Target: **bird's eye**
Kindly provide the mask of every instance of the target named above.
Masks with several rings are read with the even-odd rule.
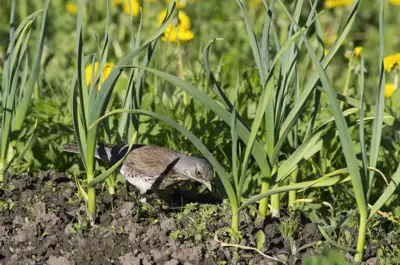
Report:
[[[200,171],[200,170],[197,169],[196,171],[196,175],[199,176],[201,176],[202,175]]]

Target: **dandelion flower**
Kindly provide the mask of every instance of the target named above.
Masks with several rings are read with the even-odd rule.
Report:
[[[67,12],[68,13],[72,15],[73,15],[77,14],[78,10],[78,8],[76,4],[70,2],[66,4],[65,7],[65,8]]]
[[[179,30],[179,27],[172,27],[172,25],[170,25],[166,30],[164,34],[163,40],[165,40],[173,43],[177,41],[179,39],[180,42],[187,42],[193,39],[194,38],[194,34],[192,31],[188,30]]]
[[[389,0],[389,3],[400,6],[400,0]]]
[[[86,83],[89,88],[90,82],[91,84],[92,74],[95,79],[97,74],[99,64],[100,63],[96,62],[94,64],[94,71],[93,68],[93,64],[89,64],[85,69]],[[104,67],[102,71],[102,81],[104,84],[104,82],[110,74],[115,65],[111,63],[105,63]],[[100,91],[101,87],[99,83],[97,90]]]
[[[359,58],[362,52],[363,48],[362,46],[358,46],[354,48],[354,55],[357,59],[358,56]]]
[[[388,72],[390,72],[393,68],[395,65],[399,65],[400,63],[400,53],[398,53],[384,57],[384,70]]]
[[[384,93],[386,98],[390,98],[393,94],[396,89],[395,85],[390,83],[386,84],[385,85],[385,89]]]
[[[191,21],[189,16],[183,11],[178,11],[178,27],[185,30],[190,30],[191,28]],[[158,24],[161,25],[167,14],[167,13],[168,12],[164,11],[160,13],[158,17]]]
[[[349,5],[353,4],[354,0],[325,0],[324,4],[325,8],[331,8],[342,7],[351,6]]]
[[[178,41],[179,40],[181,42],[185,42],[189,41],[194,38],[194,34],[191,30],[191,23],[190,18],[185,12],[180,10],[178,13],[178,21],[177,25],[173,25],[173,22],[167,26],[166,31],[165,29],[163,40],[165,40],[173,43]],[[161,24],[166,16],[166,11],[162,11],[158,17],[158,23]]]
[[[122,6],[122,8],[123,12],[129,15],[134,16],[138,16],[140,12],[140,5],[138,0],[124,0]]]

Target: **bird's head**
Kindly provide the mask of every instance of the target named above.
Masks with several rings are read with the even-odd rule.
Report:
[[[188,177],[193,180],[203,184],[211,191],[213,186],[211,184],[214,173],[211,165],[205,158],[190,156],[183,156],[179,161],[176,166],[177,169],[181,171]]]

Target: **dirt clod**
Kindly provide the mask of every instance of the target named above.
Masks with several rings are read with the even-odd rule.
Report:
[[[75,262],[69,260],[64,257],[61,256],[61,257],[50,256],[48,260],[47,259],[47,264],[50,265],[75,265]]]

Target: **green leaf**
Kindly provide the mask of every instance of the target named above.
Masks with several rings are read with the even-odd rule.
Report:
[[[248,199],[239,207],[239,211],[260,200],[267,197],[275,194],[287,192],[293,190],[299,190],[307,188],[312,186],[315,187],[322,187],[331,186],[340,183],[346,182],[350,180],[350,177],[336,176],[342,174],[340,171],[335,174],[331,174],[329,177],[323,176],[317,180],[301,182],[288,185],[280,186],[271,188],[270,190],[264,193],[257,195],[253,196]]]
[[[256,248],[261,251],[264,252],[265,248],[264,246],[265,244],[266,238],[264,233],[263,230],[258,230],[256,234]]]

